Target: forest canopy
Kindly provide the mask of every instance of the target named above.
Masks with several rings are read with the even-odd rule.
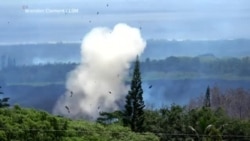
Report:
[[[145,61],[141,62],[141,70],[143,78],[148,80],[157,79],[198,79],[202,78],[209,79],[215,79],[238,80],[250,80],[250,57],[235,58],[231,57],[227,58],[218,58],[210,54],[200,56],[196,57],[178,57],[172,56],[165,59],[156,60],[152,60],[148,57]],[[47,64],[33,65],[13,66],[13,65],[2,68],[0,72],[0,82],[3,83],[9,84],[42,83],[59,83],[63,84],[67,78],[67,74],[77,66],[77,63],[52,63]],[[132,70],[129,71],[132,72]]]

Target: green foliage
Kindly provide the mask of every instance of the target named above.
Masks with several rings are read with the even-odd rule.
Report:
[[[222,136],[222,132],[219,130],[222,125],[226,124],[227,118],[222,114],[218,114],[216,110],[216,112],[212,110],[208,107],[204,107],[200,109],[194,109],[192,110],[188,113],[189,117],[187,121],[187,122],[189,125],[190,132],[196,133],[197,135],[200,139],[202,138],[218,140],[221,140]]]
[[[250,132],[250,121],[236,119],[232,119],[234,120],[231,120],[226,124],[223,126],[223,130],[222,132],[224,136],[224,138],[229,139],[227,140],[240,141],[244,141],[249,140]]]
[[[153,116],[154,114],[155,121],[152,121],[150,116],[145,116],[147,117],[145,120],[146,129],[147,129],[152,132],[156,132],[157,134],[161,139],[162,140],[173,140],[171,139],[181,140],[185,138],[184,136],[174,136],[176,135],[186,133],[186,123],[185,119],[187,118],[185,114],[184,108],[180,106],[176,105],[173,104],[170,108],[166,107],[164,107],[158,110],[154,110],[154,113],[147,111],[146,114],[147,115],[151,114]]]
[[[160,125],[160,123],[162,119],[160,112],[157,110],[147,110],[147,109],[143,112],[145,112],[145,117],[144,126],[146,131],[152,132],[156,132],[163,131]]]
[[[163,128],[168,131],[171,132],[178,133],[176,132],[181,132],[183,129],[183,125],[182,125],[184,117],[183,112],[183,111],[182,107],[176,105],[172,105],[168,110],[168,108],[164,108],[160,109],[160,111],[162,115],[164,118],[163,122],[161,123]]]
[[[144,118],[144,107],[145,107],[143,99],[143,90],[141,84],[142,83],[141,80],[140,65],[138,55],[134,66],[133,78],[132,79],[130,91],[129,91],[127,96],[126,97],[126,101],[124,115],[123,122],[125,126],[130,126],[131,130],[137,132],[141,132],[144,130],[143,128],[145,116]]]
[[[83,121],[72,121],[71,127],[69,128],[73,128],[79,132],[71,132],[70,136],[75,136],[79,135],[82,139],[83,140],[90,140],[111,141],[122,141],[135,140],[137,141],[144,140],[146,141],[147,139],[158,140],[156,136],[155,136],[151,133],[141,134],[133,133],[129,128],[125,128],[121,126],[116,124],[112,124],[106,125],[104,126],[100,124]]]
[[[107,141],[126,141],[130,140],[137,141],[155,141],[160,140],[164,141],[169,140],[175,141],[182,140],[193,140],[216,141],[220,141],[224,140],[229,141],[246,141],[250,139],[250,120],[235,119],[229,118],[221,108],[214,109],[214,108],[205,107],[188,110],[184,107],[174,104],[169,107],[163,107],[159,109],[144,109],[144,115],[145,119],[143,125],[144,129],[144,133],[136,132],[138,133],[132,132],[130,128],[121,126],[121,122],[124,114],[120,111],[116,111],[112,113],[101,113],[101,116],[97,122],[90,122],[82,120],[73,120],[57,116],[50,115],[46,112],[32,109],[22,109],[20,106],[16,105],[10,108],[0,108],[0,140],[3,141],[13,140],[42,141]]]
[[[122,111],[115,111],[111,113],[106,112],[102,112],[100,113],[100,117],[97,118],[97,122],[102,124],[105,125],[116,123],[120,125],[122,125],[122,121],[123,115]]]
[[[146,140],[159,141],[158,137],[151,133],[139,134],[133,132],[129,129],[117,124],[103,125],[98,123],[81,120],[73,120],[57,116],[50,115],[47,112],[34,110],[35,109],[23,109],[16,105],[11,108],[0,108],[0,140],[3,141],[11,140],[40,141],[126,141],[130,140],[137,141],[148,141]]]
[[[248,120],[233,119],[229,118],[221,108],[214,109],[207,107],[193,109],[189,111],[184,107],[176,105],[172,105],[171,107],[164,107],[160,109],[150,110],[145,110],[145,131],[152,132],[159,136],[162,141],[171,140],[191,140],[214,141],[220,141],[224,140],[233,141],[250,140],[250,121]]]

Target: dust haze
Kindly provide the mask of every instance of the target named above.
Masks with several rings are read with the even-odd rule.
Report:
[[[83,39],[81,47],[81,64],[68,74],[66,85],[67,90],[64,95],[59,98],[53,110],[54,114],[58,114],[74,118],[94,119],[98,117],[99,112],[103,111],[110,112],[108,111],[118,110],[122,104],[121,102],[124,98],[128,90],[128,86],[125,85],[125,80],[128,76],[128,72],[131,62],[135,60],[136,56],[141,54],[146,46],[146,42],[142,38],[139,29],[131,27],[125,24],[121,23],[114,26],[112,30],[105,27],[100,27],[92,29]]]

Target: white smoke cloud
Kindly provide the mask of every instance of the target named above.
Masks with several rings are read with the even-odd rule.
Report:
[[[61,114],[65,116],[76,118],[96,119],[99,115],[99,111],[112,111],[120,108],[119,102],[124,99],[128,91],[128,86],[125,85],[125,80],[128,75],[128,71],[130,64],[136,57],[136,56],[141,54],[146,46],[146,42],[141,38],[140,30],[121,23],[114,26],[113,30],[103,27],[95,28],[84,37],[81,47],[81,54],[82,58],[81,63],[76,69],[69,73],[66,85],[67,91],[58,101],[54,109],[54,114]],[[68,106],[70,112],[69,114],[65,106]],[[71,90],[73,94],[71,98]]]

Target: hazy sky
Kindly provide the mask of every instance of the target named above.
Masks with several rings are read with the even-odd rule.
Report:
[[[207,39],[223,39],[246,38],[250,38],[250,0],[156,0],[81,0],[43,0],[39,1],[29,0],[13,0],[11,1],[2,1],[0,7],[0,43],[17,42],[35,42],[58,41],[79,41],[92,28],[98,26],[105,26],[112,27],[119,22],[123,22],[136,27],[141,27],[142,34],[144,38],[165,39],[190,39],[194,40]],[[71,9],[71,13],[64,13]],[[51,10],[56,10],[57,12]]]

